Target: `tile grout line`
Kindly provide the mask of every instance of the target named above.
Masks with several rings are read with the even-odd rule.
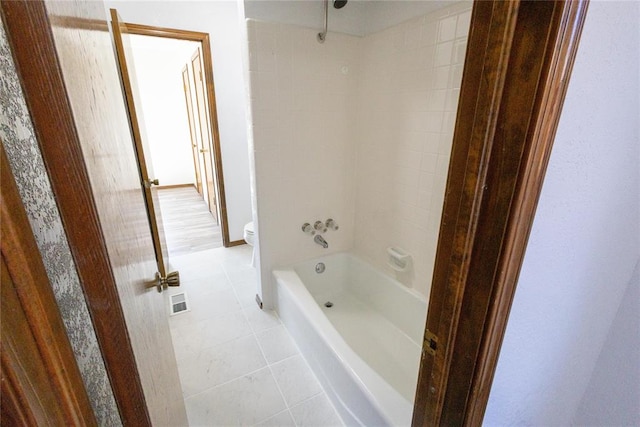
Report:
[[[195,397],[204,393],[229,384],[233,382],[256,373],[267,368],[268,366],[266,365],[262,367],[254,370],[248,373],[244,374],[232,379],[208,388],[193,394],[187,397],[185,397],[185,399]]]
[[[219,347],[239,339],[243,339],[252,336],[257,344],[261,354],[264,365],[259,368],[216,385],[188,396],[183,395],[183,400],[191,399],[203,394],[224,386],[228,384],[254,374],[267,368],[285,405],[285,409],[278,412],[252,425],[256,425],[286,412],[287,412],[293,423],[297,427],[298,424],[292,414],[291,409],[299,406],[313,399],[326,394],[324,389],[317,379],[316,375],[310,369],[308,363],[300,351],[297,344],[293,339],[276,312],[272,311],[273,315],[277,320],[277,324],[258,330],[256,325],[251,322],[249,318],[249,312],[252,308],[252,305],[244,306],[240,301],[239,290],[230,278],[229,269],[225,267],[224,261],[218,263],[221,267],[221,272],[226,279],[233,291],[232,291],[239,308],[230,312],[224,314],[237,314],[242,310],[242,318],[248,323],[250,332],[245,335],[240,336],[218,343],[211,347]],[[300,356],[304,361],[305,366],[311,373],[320,386],[321,391],[299,402],[294,405],[290,405],[285,398],[283,391],[274,374],[273,366],[279,364],[296,357]],[[263,345],[257,337],[268,331],[273,330],[280,327],[283,328],[288,339],[291,340],[296,351],[295,354],[288,356],[274,362],[267,360],[266,354]],[[210,317],[209,319],[201,319],[198,321],[212,321]],[[248,282],[245,278],[241,282]],[[225,287],[224,291],[228,291],[228,287]],[[206,292],[208,294],[216,291]],[[258,325],[260,322],[253,322]],[[334,411],[333,405],[330,403]]]
[[[343,427],[345,427],[345,424],[342,418],[339,414],[335,406],[329,397],[327,392],[322,384],[319,380],[316,374],[311,368],[306,358],[303,354],[299,347],[297,342],[294,340],[289,331],[283,323],[283,326],[287,335],[294,345],[298,353],[301,357],[306,366],[312,374],[315,379],[319,385],[322,391],[319,393],[294,405],[294,407],[321,394],[324,394],[328,402],[334,413],[337,417],[341,423]]]
[[[254,336],[258,344],[258,346],[263,356],[263,357],[267,364],[267,368],[268,368],[271,375],[279,392],[283,402],[284,402],[287,412],[290,408],[289,409],[289,405],[275,376],[273,372],[272,365],[267,359],[263,348],[254,331]],[[297,426],[295,420],[291,414],[295,426]],[[262,421],[264,421],[272,417],[269,417]],[[278,415],[275,414],[271,416]]]
[[[262,423],[263,423],[268,420],[286,412],[290,414],[291,419],[293,420],[294,424],[295,427],[298,427],[296,423],[294,418],[290,412],[291,411],[287,408],[273,415],[266,418],[262,419],[258,422],[254,424],[252,424],[253,427],[257,426]]]
[[[289,405],[275,376],[271,367],[271,365],[267,359],[263,348],[258,339],[256,331],[254,327],[250,321],[244,307],[241,308],[241,309],[246,320],[252,330],[252,334],[256,342],[269,371],[270,374],[283,401],[285,405],[286,410],[289,411]],[[281,411],[268,417],[259,422],[265,421],[283,411]],[[225,273],[231,282],[227,271],[223,264],[223,269]],[[278,316],[279,326],[282,324]],[[296,426],[295,419],[294,420],[292,414],[291,416]],[[237,299],[237,292],[234,287],[234,291],[236,294]]]

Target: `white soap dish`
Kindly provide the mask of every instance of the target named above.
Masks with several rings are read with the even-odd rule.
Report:
[[[403,250],[399,248],[395,247],[388,247],[387,250],[388,255],[388,259],[387,264],[394,270],[400,272],[404,272],[408,270],[411,264],[412,259],[411,255],[407,253]]]

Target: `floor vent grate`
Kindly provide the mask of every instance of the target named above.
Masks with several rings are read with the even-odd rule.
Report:
[[[170,296],[170,315],[175,315],[189,311],[187,298],[184,292]]]

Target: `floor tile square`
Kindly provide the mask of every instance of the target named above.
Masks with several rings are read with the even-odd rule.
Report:
[[[201,352],[184,357],[179,366],[179,374],[184,397],[188,397],[213,387],[232,380],[255,371],[266,366],[266,362],[254,336],[250,335],[212,347],[204,348]]]
[[[257,306],[256,297],[258,291],[256,282],[247,282],[243,283],[235,284],[232,288],[235,290],[238,301],[242,307]]]
[[[211,292],[201,295],[193,295],[187,291],[188,305],[190,311],[176,315],[170,317],[170,326],[174,328],[184,327],[195,323],[201,321],[221,316],[229,313],[238,312],[241,308],[233,289],[227,289],[225,290]]]
[[[280,320],[274,310],[264,310],[259,308],[257,304],[244,307],[243,309],[254,332],[258,333],[258,332],[281,325]]]
[[[250,266],[248,266],[245,268],[236,269],[234,268],[227,272],[227,276],[233,285],[250,282],[257,283],[257,274],[256,269]]]
[[[323,391],[320,385],[304,359],[299,354],[272,365],[270,367],[288,406],[291,407],[303,401],[320,393]]]
[[[256,426],[263,427],[297,427],[290,412],[286,410],[264,421],[257,424]]]
[[[185,402],[190,426],[239,426],[252,425],[268,418],[286,409],[286,405],[279,391],[275,381],[268,367],[260,370],[186,399]]]
[[[259,332],[256,336],[266,359],[269,364],[275,363],[292,356],[299,354],[298,350],[293,340],[283,325]]]
[[[296,406],[290,409],[292,415],[295,421],[297,427],[340,427],[344,426],[341,420],[325,394],[321,394],[303,402]]]
[[[245,336],[252,334],[252,330],[242,310],[183,325],[171,329],[172,336],[176,357],[179,363],[189,354],[198,353],[204,348],[210,347]]]

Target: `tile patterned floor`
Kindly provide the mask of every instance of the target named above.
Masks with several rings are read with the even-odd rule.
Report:
[[[275,312],[259,310],[255,302],[256,286],[256,271],[250,266],[251,246],[240,246],[232,248],[218,248],[171,258],[171,266],[180,271],[182,286],[178,289],[171,289],[171,293],[186,291],[191,311],[170,317],[171,330],[190,426],[305,426],[330,427],[343,425],[335,410]]]

